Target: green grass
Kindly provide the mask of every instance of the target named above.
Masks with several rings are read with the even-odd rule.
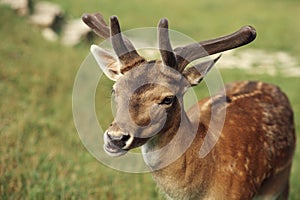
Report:
[[[129,174],[116,171],[102,165],[88,153],[81,143],[73,123],[72,112],[72,90],[75,77],[81,63],[89,51],[88,43],[82,43],[74,48],[64,47],[58,43],[49,43],[43,39],[38,29],[29,25],[26,18],[17,17],[8,7],[0,5],[0,95],[0,199],[142,199],[157,199],[162,198],[149,174]],[[300,19],[298,12],[300,8],[300,2],[295,0],[239,1],[235,0],[221,1],[200,1],[196,0],[180,1],[161,1],[157,0],[141,2],[136,0],[124,1],[96,1],[52,0],[64,7],[68,18],[80,17],[82,13],[101,11],[107,19],[111,14],[117,14],[120,18],[123,29],[127,29],[146,26],[155,26],[160,18],[164,16],[169,18],[171,28],[182,32],[198,40],[205,39],[229,33],[243,25],[250,24],[256,27],[258,31],[258,36],[255,42],[246,48],[259,48],[271,51],[284,50],[295,56],[300,61],[300,44],[299,40],[300,30]],[[251,75],[241,70],[223,70],[222,75],[225,82],[241,80],[261,80],[277,84],[288,94],[295,112],[295,120],[298,133],[300,129],[300,89],[299,78],[272,77],[265,75]],[[294,162],[291,179],[291,199],[300,199],[300,148],[298,144]],[[97,99],[101,98],[102,92],[99,88]],[[221,59],[217,65],[223,64]],[[203,85],[199,92],[204,91]]]

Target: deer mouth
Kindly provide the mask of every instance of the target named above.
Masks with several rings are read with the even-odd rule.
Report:
[[[110,156],[117,157],[117,156],[121,156],[127,153],[127,150],[122,149],[118,147],[110,142],[109,142],[105,144],[104,145],[104,149],[106,153]]]
[[[125,150],[121,147],[113,142],[115,141],[113,140],[109,137],[107,133],[105,133],[104,136],[104,149],[106,153],[110,156],[117,157],[117,156],[121,156],[127,153],[127,150]],[[123,146],[122,144],[121,146]]]

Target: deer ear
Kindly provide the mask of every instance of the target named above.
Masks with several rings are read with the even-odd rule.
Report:
[[[110,79],[114,81],[117,81],[122,75],[120,70],[121,66],[121,65],[118,59],[110,52],[96,45],[92,45],[90,49],[90,50],[94,57],[97,63],[106,76]]]
[[[202,81],[205,76],[218,60],[221,56],[221,55],[216,58],[202,63],[200,63],[186,69],[182,72],[183,76],[187,79],[191,86],[193,86],[197,85]]]

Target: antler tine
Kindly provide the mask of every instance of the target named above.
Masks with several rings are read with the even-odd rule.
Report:
[[[179,71],[183,71],[188,64],[194,60],[210,55],[239,47],[247,44],[253,41],[256,37],[256,31],[253,27],[249,26],[245,26],[233,33],[226,36],[220,37],[215,39],[204,41],[197,43],[191,44],[181,47],[176,48],[174,51],[177,59]]]
[[[168,20],[164,18],[160,20],[158,28],[159,30],[158,29],[159,48],[164,64],[170,67],[177,69],[177,64],[176,57],[173,51],[173,49],[170,42],[169,35],[168,24]]]
[[[115,15],[110,18],[111,28],[111,41],[115,52],[119,58],[123,65],[121,71],[123,73],[129,70],[137,64],[145,61],[145,59],[139,55],[131,43],[127,39],[125,40],[122,35],[118,19]],[[130,44],[132,45],[127,45]]]
[[[110,36],[110,31],[108,26],[104,20],[102,15],[100,13],[96,13],[94,14],[85,14],[82,16],[82,20],[99,36],[105,39],[109,38]]]
[[[126,46],[122,36],[120,26],[118,20],[116,16],[112,16],[110,19],[111,31],[111,40],[113,47],[115,51],[115,52],[121,61],[125,60],[125,58],[129,52],[128,48]]]

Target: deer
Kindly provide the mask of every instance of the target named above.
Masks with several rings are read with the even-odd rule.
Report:
[[[116,113],[114,119],[103,135],[105,153],[111,156],[122,156],[132,149],[141,147],[144,159],[157,185],[169,199],[225,199],[236,200],[259,199],[288,199],[289,191],[289,180],[296,140],[292,108],[286,95],[278,86],[260,81],[240,81],[227,84],[224,93],[202,99],[186,112],[183,108],[183,97],[188,89],[200,83],[219,58],[210,58],[206,61],[189,66],[195,60],[245,45],[253,41],[256,36],[256,30],[251,26],[245,26],[231,34],[217,38],[173,48],[169,36],[169,27],[167,18],[162,18],[158,25],[158,42],[161,59],[148,61],[138,53],[133,44],[121,31],[120,24],[116,16],[110,17],[110,27],[105,21],[101,13],[83,14],[82,20],[99,36],[105,39],[110,38],[114,52],[102,48],[96,45],[91,45],[91,52],[100,67],[108,78],[115,82],[112,91],[116,105]],[[214,145],[205,156],[198,155],[202,148],[209,148],[205,141],[206,137],[217,138]],[[219,116],[224,111],[226,115],[221,130],[216,130],[213,126],[221,122]]]

